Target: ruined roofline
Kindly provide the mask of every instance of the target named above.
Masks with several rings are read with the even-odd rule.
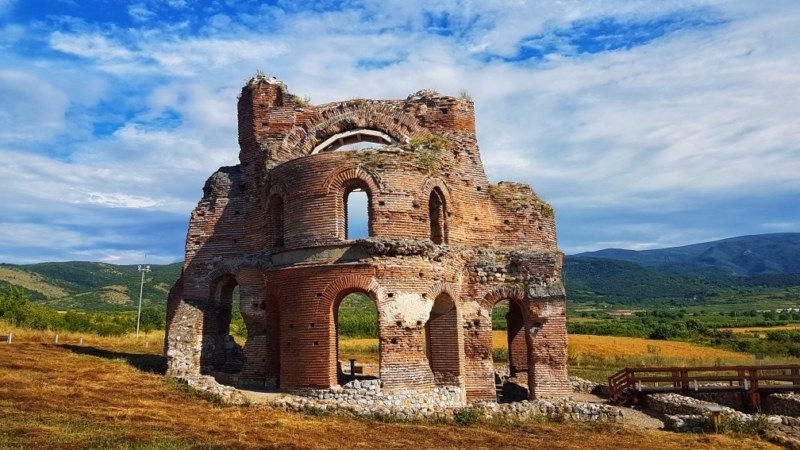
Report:
[[[431,89],[422,89],[408,95],[405,99],[391,98],[378,98],[356,97],[349,98],[345,100],[338,100],[317,104],[310,103],[310,97],[303,97],[290,91],[287,84],[273,76],[268,76],[263,73],[259,73],[248,80],[242,88],[242,92],[249,90],[255,89],[262,84],[272,85],[278,87],[286,97],[294,102],[297,108],[316,109],[321,110],[337,107],[370,104],[394,104],[403,105],[428,100],[434,100],[455,102],[472,105],[475,104],[464,90],[457,96],[442,94],[435,90]]]

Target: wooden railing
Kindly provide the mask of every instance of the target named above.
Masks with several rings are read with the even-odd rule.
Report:
[[[742,392],[743,402],[753,407],[760,407],[760,393],[782,392],[789,391],[800,392],[800,365],[758,365],[754,366],[669,367],[659,368],[626,368],[608,378],[611,398],[619,405],[638,403],[643,395],[650,393],[674,392],[678,393],[703,392]]]

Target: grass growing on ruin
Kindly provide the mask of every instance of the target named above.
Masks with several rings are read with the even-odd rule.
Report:
[[[211,402],[164,378],[160,347],[152,344],[147,347],[134,338],[105,338],[85,334],[83,346],[73,343],[74,336],[62,336],[68,343],[54,344],[47,334],[16,329],[14,344],[0,343],[0,448],[75,449],[92,448],[184,449],[329,448],[539,448],[585,449],[588,441],[596,448],[725,449],[767,449],[776,447],[758,440],[706,435],[685,435],[625,428],[620,426],[561,423],[530,423],[511,426],[480,422],[471,426],[429,423],[387,423],[333,416],[314,416],[283,412],[262,406],[235,407]]]

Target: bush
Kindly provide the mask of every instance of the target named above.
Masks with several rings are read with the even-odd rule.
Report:
[[[500,363],[509,363],[509,356],[508,349],[504,348],[493,348],[492,353],[493,360],[495,364]]]
[[[476,424],[480,419],[482,415],[482,411],[480,409],[472,407],[468,407],[455,410],[453,417],[455,422],[460,425],[466,426],[470,426]]]

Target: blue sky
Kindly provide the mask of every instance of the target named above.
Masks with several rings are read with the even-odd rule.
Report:
[[[204,180],[219,166],[237,164],[236,98],[243,83],[259,69],[286,82],[292,92],[318,103],[353,98],[401,98],[426,87],[452,96],[467,90],[475,102],[482,159],[491,181],[525,181],[555,207],[560,246],[567,254],[610,247],[641,249],[666,247],[749,234],[800,230],[800,3],[794,1],[462,1],[422,2],[402,0],[293,2],[157,0],[129,1],[107,0],[0,0],[0,263],[83,260],[128,264],[174,262],[182,257],[189,214],[201,196]]]

